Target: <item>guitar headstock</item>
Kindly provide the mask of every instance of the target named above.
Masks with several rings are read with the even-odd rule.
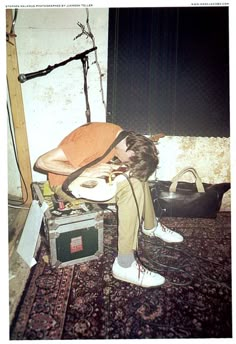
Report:
[[[158,142],[160,138],[166,137],[165,136],[165,134],[163,133],[160,133],[152,135],[151,134],[150,139],[154,142]]]

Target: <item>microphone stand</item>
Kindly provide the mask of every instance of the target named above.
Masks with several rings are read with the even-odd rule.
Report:
[[[91,116],[89,103],[88,99],[88,95],[87,78],[87,72],[89,67],[88,64],[88,57],[86,56],[81,59],[83,65],[84,83],[84,92],[85,96],[86,108],[85,114],[87,119],[87,123],[91,122]]]
[[[90,113],[90,109],[88,99],[87,77],[88,63],[88,59],[87,54],[97,49],[97,47],[94,47],[90,49],[85,51],[59,63],[55,64],[52,66],[50,65],[46,68],[45,69],[30,73],[26,74],[20,74],[18,77],[18,81],[22,83],[23,83],[28,80],[38,77],[44,76],[51,72],[53,70],[57,68],[65,65],[70,62],[74,60],[81,60],[82,64],[83,64],[84,84],[84,89],[86,105],[86,114],[87,122],[91,122]]]

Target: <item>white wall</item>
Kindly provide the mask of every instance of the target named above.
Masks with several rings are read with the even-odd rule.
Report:
[[[85,111],[85,100],[83,88],[83,74],[81,61],[72,61],[66,65],[58,68],[45,76],[29,80],[22,84],[22,89],[28,137],[31,163],[33,165],[38,156],[55,147],[65,135],[78,126],[86,122]],[[15,30],[17,35],[16,39],[20,73],[27,73],[34,72],[63,61],[79,53],[92,48],[93,44],[90,38],[83,36],[75,40],[74,39],[81,31],[76,22],[80,22],[86,27],[87,14],[86,9],[51,8],[47,9],[19,9]],[[190,165],[196,168],[203,182],[217,183],[230,181],[230,140],[225,138],[209,138],[167,137],[160,140],[158,147],[160,154],[160,163],[156,176],[161,179],[169,180],[182,168]],[[107,80],[108,21],[108,8],[97,9],[92,7],[89,11],[89,23],[96,42],[98,59],[103,75],[103,89],[106,102]],[[92,121],[106,121],[106,113],[102,98],[99,75],[94,56],[94,51],[89,54],[88,90]],[[18,173],[15,167],[11,143],[9,143],[9,193],[16,195],[20,190],[20,182]],[[33,181],[41,181],[46,179],[45,175],[33,171]],[[224,210],[230,210],[230,191],[225,200]]]
[[[45,76],[32,79],[22,84],[22,91],[28,136],[31,165],[33,165],[38,156],[55,147],[67,133],[86,122],[85,110],[86,110],[84,91],[84,78],[81,60],[75,60],[63,66],[55,69]],[[93,47],[93,41],[84,35],[75,40],[73,39],[82,31],[76,22],[82,23],[88,31],[86,24],[87,14],[86,9],[76,8],[63,8],[41,9],[19,9],[15,30],[20,74],[24,74],[34,72],[52,66]],[[99,9],[93,8],[88,11],[91,31],[94,36],[98,61],[103,75],[102,82],[104,94],[106,102],[107,72],[108,23],[108,8]],[[105,121],[106,112],[102,98],[98,68],[95,62],[95,52],[88,54],[89,59],[88,82],[88,92],[92,121]],[[33,171],[33,181],[46,180],[45,176]],[[9,186],[15,177],[13,171],[9,169]]]
[[[190,166],[195,168],[202,182],[213,184],[227,182],[231,182],[230,167],[230,138],[220,137],[191,137],[187,136],[183,137],[167,136],[160,139],[158,144],[159,158],[160,162],[156,173],[156,177],[161,180],[172,180],[174,176],[182,170],[182,169]],[[222,211],[231,211],[231,189],[224,195],[221,208]],[[196,182],[191,173],[188,173],[180,179],[191,182]]]

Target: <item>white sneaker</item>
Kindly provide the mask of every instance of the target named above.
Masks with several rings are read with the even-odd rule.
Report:
[[[117,257],[113,263],[112,272],[113,276],[117,279],[143,287],[149,288],[150,287],[154,287],[162,285],[165,281],[164,277],[156,273],[149,271],[136,261],[134,261],[130,267],[126,268],[121,267],[118,263]]]
[[[161,239],[166,242],[171,243],[179,243],[183,241],[184,239],[182,235],[173,231],[164,225],[159,222],[158,222],[157,226],[154,228],[150,230],[145,229],[143,224],[142,232],[147,235],[151,237],[157,237]]]

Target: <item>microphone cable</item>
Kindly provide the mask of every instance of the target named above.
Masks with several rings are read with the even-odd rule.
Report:
[[[13,150],[16,164],[19,174],[21,180],[26,193],[26,199],[24,200],[14,200],[9,198],[9,201],[12,203],[8,203],[8,206],[11,207],[16,208],[24,206],[27,202],[29,195],[28,196],[28,191],[25,180],[22,174],[22,173],[17,156],[17,154],[14,137],[11,121],[10,116],[10,111],[9,106],[7,101],[7,111],[8,115],[9,127],[12,143]]]
[[[221,266],[224,271],[224,267],[219,263],[211,261],[206,258],[195,256],[197,255],[189,254],[185,249],[181,249],[164,244],[159,244],[150,240],[144,239],[143,242],[146,243],[148,242],[150,244],[157,247],[157,250],[168,250],[172,252],[184,255],[188,262],[181,267],[176,267],[171,265],[167,265],[156,261],[157,257],[153,258],[144,250],[144,252],[148,255],[144,258],[151,263],[152,267],[148,266],[146,262],[140,257],[138,249],[138,241],[137,246],[135,253],[135,258],[137,259],[138,263],[142,265],[146,269],[155,273],[161,273],[164,271],[160,267],[167,270],[179,273],[186,276],[187,280],[182,283],[173,281],[170,281],[167,277],[166,280],[170,284],[176,286],[186,286],[190,285],[193,281],[194,276],[183,268],[190,266],[190,263],[192,263],[194,258],[200,260],[215,264],[216,265]],[[139,210],[137,198],[136,197],[134,188],[130,179],[128,175],[124,173],[124,175],[130,186],[136,206],[138,219],[139,219],[139,230],[142,231],[141,224],[141,218]],[[195,261],[195,266],[200,274],[208,281],[216,284],[231,290],[231,287],[226,284],[228,283],[217,281],[207,276],[202,271]],[[160,253],[159,256],[162,256],[162,258],[167,258],[177,259],[173,255],[169,255]],[[161,217],[157,219],[160,222]]]

